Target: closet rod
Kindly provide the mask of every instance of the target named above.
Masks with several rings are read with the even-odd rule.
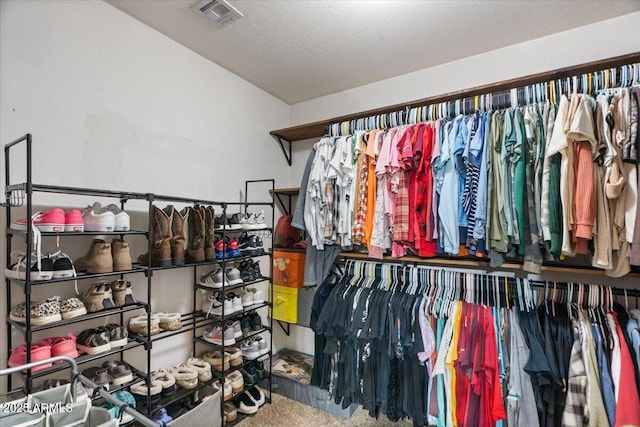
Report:
[[[381,114],[385,114],[412,108],[481,95],[489,93],[498,92],[523,86],[527,86],[577,75],[630,64],[640,61],[640,51],[619,56],[561,68],[483,85],[402,103],[364,111],[282,129],[271,131],[270,135],[278,141],[284,140],[289,142],[321,137],[326,133],[326,129],[330,124],[344,122]]]
[[[640,289],[628,289],[616,287],[605,285],[594,285],[592,286],[611,288],[613,295],[620,296],[625,296],[636,298],[640,298]],[[545,288],[552,289],[554,283],[560,286],[559,290],[566,291],[568,286],[568,282],[560,282],[533,280],[529,280],[529,286],[537,288]],[[577,282],[573,284],[574,286],[574,294],[577,289],[577,285],[590,285],[587,283],[581,283]],[[585,286],[584,289],[585,293],[589,293],[589,286]]]
[[[383,265],[387,265],[401,269],[405,268],[422,267],[433,271],[439,267],[422,266],[411,263],[396,262],[394,263],[382,263],[371,261],[361,260],[360,263],[374,263],[376,273],[380,272]],[[606,285],[594,285],[594,286],[611,288],[614,295],[621,296],[625,296],[636,298],[640,298],[640,289],[636,288],[632,289],[619,288]],[[542,288],[549,287],[551,283],[555,283],[563,292],[568,286],[569,282],[563,281],[548,281],[527,279],[530,287]],[[517,277],[513,277],[506,272],[502,271],[494,271],[496,272],[470,273],[489,277],[499,277],[508,281],[510,285],[516,281]],[[447,270],[464,274],[469,274],[456,268],[447,269]],[[575,285],[591,285],[588,283],[574,282]],[[584,289],[588,294],[588,286]]]
[[[434,267],[468,269],[481,269],[490,272],[513,272],[518,275],[527,274],[523,271],[521,263],[513,262],[505,263],[499,267],[494,268],[489,265],[489,259],[485,258],[470,259],[469,257],[463,257],[457,258],[451,257],[439,256],[432,258],[421,258],[413,256],[409,256],[397,258],[385,255],[382,260],[371,258],[367,253],[347,252],[341,252],[338,257],[345,260],[352,259],[372,262],[385,263],[404,263],[408,265],[422,265]],[[550,273],[558,273],[581,274],[597,276],[604,276],[606,271],[587,266],[568,266],[542,265],[541,274]],[[632,271],[624,277],[640,277],[636,267],[632,267]]]

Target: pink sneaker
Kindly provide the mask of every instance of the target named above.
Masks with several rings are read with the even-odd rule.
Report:
[[[84,232],[84,223],[81,212],[76,209],[68,211],[65,215],[65,227],[64,231],[69,232]]]
[[[8,363],[8,367],[15,367],[26,364],[26,344],[21,344],[13,350],[9,358]],[[37,344],[31,344],[31,361],[34,362],[51,358],[51,348],[49,345]],[[36,372],[51,367],[51,363],[38,366],[32,369],[32,372]]]
[[[39,211],[32,215],[33,224],[41,231],[46,232],[61,232],[65,231],[65,226],[66,222],[65,218],[65,214],[63,210],[59,208],[55,208],[50,211]],[[15,230],[27,231],[28,222],[25,218],[13,220],[10,227]]]
[[[76,338],[73,334],[69,333],[66,337],[50,337],[43,339],[40,343],[41,345],[50,346],[51,348],[51,357],[62,356],[67,356],[73,358],[77,358],[79,354],[76,347]]]

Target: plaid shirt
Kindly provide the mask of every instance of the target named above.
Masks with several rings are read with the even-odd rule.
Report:
[[[399,181],[398,186],[398,190],[395,201],[395,210],[393,218],[393,241],[398,242],[403,242],[408,240],[409,216],[409,200],[406,177],[406,173],[403,169],[398,172]]]
[[[562,417],[562,426],[571,427],[576,427],[588,425],[587,389],[588,387],[588,381],[585,363],[585,359],[582,348],[582,342],[583,338],[579,321],[573,320],[574,339],[570,359],[569,371],[566,401]]]
[[[357,161],[357,172],[356,179],[358,179],[356,197],[356,209],[352,229],[353,242],[361,244],[366,234],[365,229],[365,220],[367,213],[367,209],[368,195],[367,191],[368,185],[369,159],[365,152],[366,147],[363,141],[359,141],[360,145],[360,152]]]
[[[333,230],[334,220],[334,193],[335,179],[330,179],[325,182],[323,197],[323,213],[325,221],[324,222],[324,235],[325,239],[332,241]]]

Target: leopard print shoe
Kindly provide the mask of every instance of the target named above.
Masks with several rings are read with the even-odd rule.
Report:
[[[67,319],[76,317],[81,316],[87,314],[87,311],[83,303],[76,297],[66,299],[62,300],[60,304],[60,312],[63,319]]]
[[[56,296],[37,302],[32,302],[30,305],[30,319],[31,325],[42,325],[55,322],[62,320],[60,298]],[[11,320],[22,323],[26,323],[26,303],[20,303],[13,307],[9,316]]]

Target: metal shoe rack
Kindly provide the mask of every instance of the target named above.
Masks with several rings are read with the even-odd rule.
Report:
[[[269,276],[263,276],[258,280],[220,289],[225,292],[261,282],[269,281],[269,301],[273,300],[271,281],[271,268],[272,246],[260,254],[220,260],[215,262],[204,262],[164,267],[153,267],[149,256],[147,266],[134,262],[132,270],[100,274],[78,273],[75,278],[68,278],[45,280],[31,280],[30,274],[25,274],[25,280],[6,279],[7,357],[11,354],[14,345],[12,335],[13,327],[23,335],[26,346],[26,364],[33,362],[31,345],[34,341],[33,333],[84,322],[90,320],[115,316],[115,322],[126,328],[124,313],[144,310],[148,316],[151,312],[152,279],[155,273],[161,270],[180,268],[192,268],[193,285],[188,288],[192,294],[193,311],[181,315],[182,329],[151,336],[151,318],[147,316],[147,336],[130,335],[128,345],[93,355],[81,353],[74,361],[79,366],[112,356],[123,361],[126,352],[135,348],[143,347],[146,353],[146,367],[142,370],[130,365],[135,379],[108,391],[113,392],[124,389],[142,379],[150,386],[151,363],[153,344],[180,334],[191,332],[193,341],[192,355],[196,357],[196,345],[214,346],[224,351],[224,346],[217,346],[201,339],[203,328],[215,324],[224,324],[227,320],[239,318],[250,312],[267,308],[269,324],[251,336],[269,331],[270,346],[268,355],[263,356],[269,361],[269,376],[259,382],[267,381],[269,394],[266,401],[271,402],[271,358],[272,340],[271,301],[238,313],[212,318],[201,310],[196,310],[196,298],[200,288],[209,289],[199,284],[199,275],[205,267],[218,264],[224,269],[228,262],[254,257],[269,257]],[[36,184],[32,182],[32,136],[27,134],[5,145],[5,190],[6,236],[6,266],[11,264],[10,254],[14,248],[14,238],[20,238],[25,244],[27,269],[35,260],[30,252],[35,238],[28,222],[34,212],[33,199],[35,193],[53,193],[64,195],[113,198],[118,200],[123,211],[127,202],[134,200],[146,202],[148,206],[148,229],[123,232],[41,232],[42,239],[96,236],[111,236],[119,238],[135,236],[145,236],[149,255],[152,249],[151,229],[154,202],[165,202],[217,206],[226,217],[228,207],[236,205],[246,213],[249,207],[262,206],[271,209],[271,226],[265,229],[273,233],[273,202],[250,202],[247,195],[249,185],[257,183],[270,184],[273,190],[275,180],[246,181],[244,202],[227,202],[204,200],[143,193]],[[126,275],[144,273],[146,277],[148,302],[139,301],[135,304],[100,311],[43,325],[32,325],[28,308],[32,305],[32,287],[68,282],[91,280],[108,277],[125,280]],[[33,380],[67,369],[64,365],[55,365],[49,368],[35,372],[30,369],[7,375],[7,390],[31,394],[35,389]],[[221,372],[212,369],[213,379],[191,390],[181,389],[152,406],[150,396],[147,396],[147,405],[138,410],[149,415],[157,405],[167,406],[193,394],[216,381],[225,382],[225,375],[246,365],[246,361],[242,366]],[[23,146],[26,154],[26,181],[17,183],[11,183],[11,149],[17,146]],[[25,324],[9,319],[12,306],[12,292],[14,287],[19,289],[27,308]],[[14,208],[24,208],[27,220],[27,231],[11,230],[12,212]],[[20,377],[22,385],[15,387],[14,376]],[[223,238],[234,231],[219,230]],[[221,394],[221,415],[224,410],[224,400]]]
[[[151,343],[189,330],[192,332],[194,345],[192,351],[194,357],[198,357],[197,346],[207,349],[219,350],[222,354],[231,345],[217,345],[203,339],[202,335],[205,327],[215,325],[224,326],[227,321],[238,320],[258,310],[268,309],[269,324],[243,338],[247,339],[269,332],[269,352],[258,359],[269,364],[268,375],[252,384],[245,383],[244,390],[255,385],[265,386],[268,391],[267,402],[271,403],[272,384],[271,377],[271,359],[273,345],[272,328],[272,307],[273,296],[271,271],[273,249],[271,244],[263,253],[230,258],[224,257],[220,260],[174,266],[160,267],[147,266],[150,278],[156,271],[189,267],[193,268],[193,311],[182,316],[183,329],[177,332],[163,333],[151,337]],[[219,292],[224,295],[228,292],[243,290],[247,286],[259,284],[265,282],[269,283],[268,300],[261,304],[243,308],[242,312],[225,313],[224,305],[220,316],[211,316],[206,309],[197,310],[198,294],[201,290]],[[208,272],[207,267],[220,266],[224,272],[230,264],[248,259],[268,257],[268,274],[252,281],[230,286],[225,285],[221,288],[214,288],[200,284],[199,278],[203,273]],[[250,208],[261,207],[271,209],[271,225],[254,231],[273,233],[273,218],[274,202],[252,201],[248,196],[249,188],[256,184],[270,185],[273,190],[275,181],[271,179],[263,180],[245,181],[245,197],[243,202],[224,202],[159,195],[151,195],[150,209],[151,213],[151,202],[178,203],[206,206],[213,206],[217,215],[219,211],[225,218],[230,208],[240,209],[246,214]],[[205,383],[200,383],[195,390],[180,390],[172,396],[162,399],[159,404],[166,406],[200,389],[217,381],[224,385],[227,374],[246,367],[253,362],[243,359],[242,365],[224,370],[224,362],[220,373],[212,368],[213,379]],[[225,240],[227,236],[236,237],[242,232],[251,230],[230,230],[222,228],[214,231]],[[226,423],[227,427],[233,425],[245,417],[239,413],[236,421]],[[224,414],[224,396],[220,395],[221,414]],[[233,394],[229,402],[238,397],[243,391]],[[233,344],[240,349],[240,343]]]

